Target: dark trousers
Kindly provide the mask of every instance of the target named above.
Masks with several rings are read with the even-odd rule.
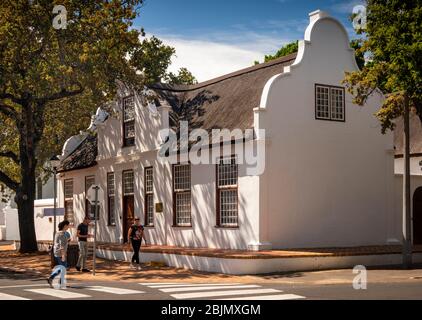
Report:
[[[135,262],[138,264],[140,263],[139,260],[139,253],[141,246],[141,241],[139,240],[132,240],[131,242],[134,253],[132,257],[132,263]]]

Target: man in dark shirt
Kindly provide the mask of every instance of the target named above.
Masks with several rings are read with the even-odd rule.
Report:
[[[91,271],[86,268],[86,263],[88,251],[88,248],[87,239],[92,237],[92,235],[88,234],[88,227],[90,222],[90,218],[88,216],[84,219],[83,223],[79,224],[78,228],[77,229],[77,234],[79,246],[79,258],[76,267],[77,271],[81,271],[81,266],[82,268],[82,272],[89,272]]]

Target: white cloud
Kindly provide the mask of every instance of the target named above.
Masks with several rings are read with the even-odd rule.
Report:
[[[276,36],[265,36],[251,33],[242,35],[222,34],[202,37],[208,40],[196,39],[188,39],[178,36],[157,34],[155,35],[166,44],[176,48],[176,56],[172,60],[172,64],[169,70],[175,72],[180,68],[185,67],[193,73],[200,82],[215,78],[244,68],[252,66],[255,60],[262,61],[266,54],[274,53],[278,48],[291,41],[281,39]]]
[[[353,8],[358,5],[366,5],[366,1],[362,0],[347,0],[349,1],[344,1],[335,3],[331,8],[333,11],[339,13],[352,15],[353,11]]]

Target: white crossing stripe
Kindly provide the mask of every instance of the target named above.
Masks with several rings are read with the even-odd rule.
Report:
[[[167,293],[179,292],[196,291],[202,291],[219,289],[238,289],[255,288],[259,288],[262,286],[256,285],[237,285],[229,286],[225,285],[227,286],[211,286],[191,287],[184,287],[174,288],[158,289],[161,291]]]
[[[289,300],[302,299],[306,299],[305,297],[293,294],[279,294],[281,295],[276,295],[258,296],[238,297],[234,298],[214,299],[217,300]]]
[[[0,293],[0,300],[31,300],[26,298],[21,297],[8,294],[2,293]]]
[[[240,283],[235,283],[217,284],[207,283],[204,283],[200,284],[182,284],[174,285],[176,284],[168,285],[155,285],[149,286],[147,287],[154,288],[165,288],[182,287],[191,287],[210,286],[217,286],[215,287],[224,286],[233,285],[237,285]]]
[[[1,286],[0,289],[16,288],[33,287],[41,287],[50,286],[47,284],[36,284],[32,285],[22,285],[6,286]]]
[[[54,289],[48,288],[50,289],[25,289],[25,291],[27,291],[40,294],[54,297],[64,299],[75,299],[91,297],[88,295],[72,292],[65,290]]]
[[[181,294],[177,294],[171,295],[173,298],[178,299],[190,299],[201,298],[212,297],[225,296],[246,295],[255,294],[274,293],[278,293],[282,292],[282,291],[274,289],[252,289],[248,290],[236,290],[205,292],[189,293]]]
[[[86,289],[95,291],[109,293],[118,295],[122,295],[139,294],[146,293],[143,291],[139,291],[135,290],[118,288],[112,287],[93,286],[91,287],[87,287]]]

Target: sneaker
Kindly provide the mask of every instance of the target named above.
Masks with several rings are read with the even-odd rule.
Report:
[[[47,279],[48,285],[49,283],[50,288],[54,288],[53,285],[52,281],[54,280],[50,277]]]
[[[130,266],[131,269],[135,269],[136,267],[134,263],[131,263]]]
[[[136,270],[138,271],[142,270],[142,269],[141,265],[137,265]]]
[[[88,269],[84,268],[83,270],[82,268],[82,272],[87,273],[92,272]]]
[[[81,271],[81,268],[78,266],[76,266],[76,270],[79,271]]]

